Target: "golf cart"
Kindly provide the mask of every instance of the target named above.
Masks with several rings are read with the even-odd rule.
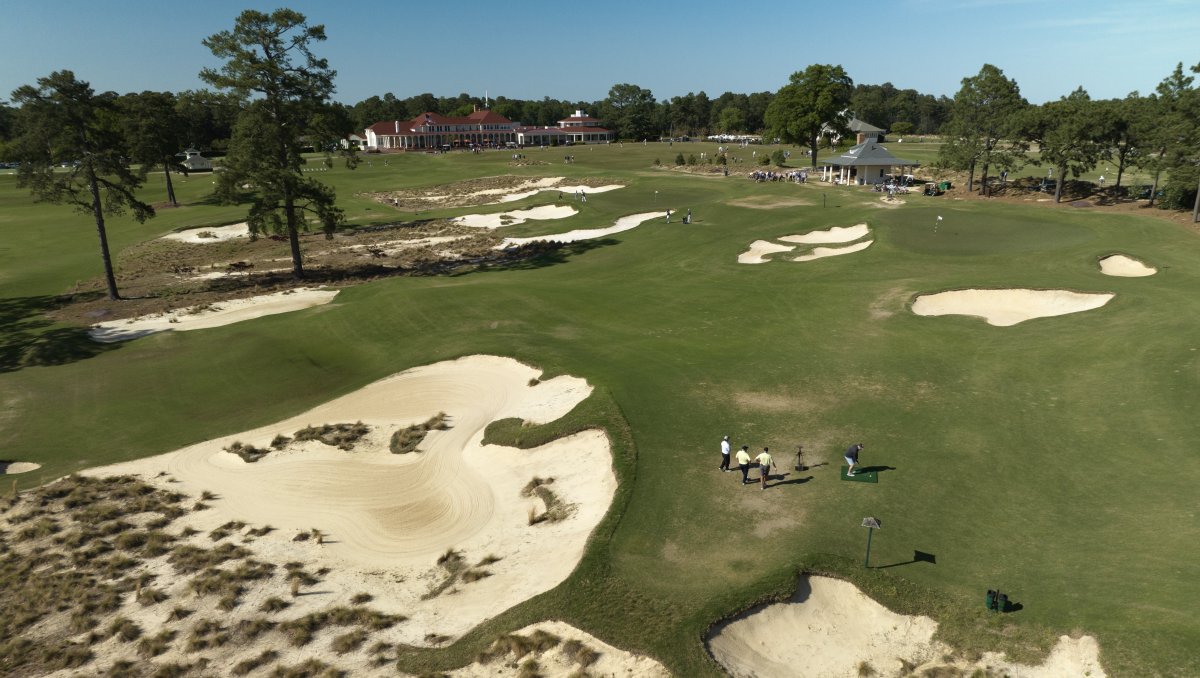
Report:
[[[930,196],[939,196],[944,194],[944,190],[937,182],[926,182],[923,191],[923,195]]]

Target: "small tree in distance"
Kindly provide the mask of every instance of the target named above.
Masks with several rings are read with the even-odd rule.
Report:
[[[310,43],[325,40],[324,26],[309,26],[304,15],[289,9],[279,9],[269,14],[247,9],[238,16],[233,30],[218,33],[202,41],[215,55],[228,60],[220,70],[204,69],[199,76],[213,86],[243,95],[257,95],[238,117],[225,164],[226,171],[219,173],[218,192],[224,200],[237,202],[245,185],[255,193],[247,221],[253,235],[266,230],[285,233],[289,241],[295,279],[303,279],[304,273],[298,230],[308,228],[307,214],[313,215],[329,236],[344,217],[342,211],[335,206],[335,192],[327,185],[302,174],[302,149],[308,144],[320,145],[330,141],[328,102],[336,73],[310,51]]]
[[[12,100],[21,106],[18,121],[19,133],[11,147],[21,163],[18,173],[18,186],[29,187],[36,201],[70,205],[78,211],[92,216],[97,230],[108,296],[112,300],[120,299],[108,244],[105,216],[121,214],[128,208],[139,223],[154,216],[154,209],[134,196],[143,180],[131,171],[127,163],[114,92],[96,94],[87,82],[77,80],[72,71],[62,70],[37,80],[37,86],[25,85],[12,92]],[[68,164],[67,171],[56,171],[56,166]]]

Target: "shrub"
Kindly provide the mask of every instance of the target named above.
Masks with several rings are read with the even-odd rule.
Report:
[[[685,165],[685,158],[681,152],[676,155],[674,163],[677,166],[681,166]]]
[[[775,150],[771,155],[771,159],[773,163],[777,166],[784,166],[787,159],[783,150]]]
[[[693,166],[698,164],[697,157],[693,154],[689,154],[687,158],[686,165]]]
[[[721,165],[727,165],[727,159],[724,154],[720,154],[716,156],[716,164]]]
[[[766,166],[770,164],[770,157],[765,153],[759,156],[758,156],[757,160],[759,165]]]
[[[564,655],[574,662],[583,667],[589,666],[598,660],[600,654],[577,639],[566,640],[562,645],[562,651]]]

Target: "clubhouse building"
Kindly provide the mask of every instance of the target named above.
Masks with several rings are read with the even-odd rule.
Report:
[[[409,121],[389,121],[377,122],[366,129],[364,143],[366,150],[392,151],[397,150],[447,150],[455,148],[502,147],[521,147],[535,145],[561,145],[595,143],[607,143],[614,138],[613,132],[599,126],[600,120],[586,115],[583,111],[576,111],[574,115],[560,120],[557,127],[536,127],[524,126],[484,108],[464,117],[448,117],[429,111]]]

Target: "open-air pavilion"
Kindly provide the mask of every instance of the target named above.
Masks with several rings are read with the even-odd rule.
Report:
[[[917,161],[901,159],[894,156],[872,136],[865,141],[851,148],[843,154],[823,161],[822,180],[843,184],[852,183],[860,185],[884,183],[887,175],[895,168],[901,170],[900,174],[907,174],[920,165]]]

